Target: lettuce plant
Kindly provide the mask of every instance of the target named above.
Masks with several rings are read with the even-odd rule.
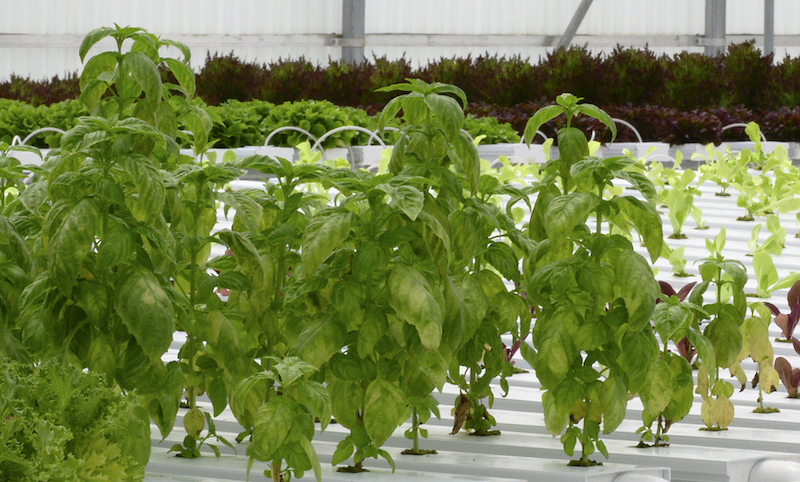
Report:
[[[757,283],[757,289],[755,296],[762,298],[769,298],[774,291],[791,287],[796,281],[800,280],[800,273],[792,272],[784,278],[779,278],[777,270],[772,259],[772,255],[764,251],[757,251],[753,257],[753,268]]]
[[[700,230],[706,230],[710,228],[706,223],[702,216],[702,210],[696,205],[691,207],[692,208],[690,213],[696,225],[695,229]]]
[[[752,221],[755,216],[761,216],[776,212],[789,212],[800,208],[800,200],[795,197],[798,192],[796,185],[796,176],[779,169],[768,171],[763,170],[759,176],[746,176],[737,182],[732,184],[734,188],[740,192],[736,205],[747,210],[747,214],[736,219],[743,221]]]
[[[780,379],[787,391],[789,398],[798,398],[798,389],[800,389],[800,368],[793,368],[788,360],[783,357],[777,357],[774,364],[774,368],[778,372]]]
[[[146,465],[150,455],[150,428],[147,411],[140,407],[134,394],[122,395],[117,389],[109,388],[101,373],[85,373],[76,366],[62,364],[54,360],[41,363],[35,368],[0,357],[0,372],[5,378],[0,387],[0,445],[3,449],[0,458],[0,473],[7,482],[30,482],[42,480],[95,480],[138,481],[143,479]]]
[[[741,155],[731,156],[729,149],[726,153],[715,150],[712,144],[706,145],[706,155],[694,154],[692,159],[698,158],[704,161],[698,168],[698,172],[700,175],[699,184],[709,180],[720,186],[720,191],[714,194],[717,196],[730,196],[729,190],[734,184],[741,185],[744,179],[748,178],[747,167],[747,157]]]
[[[786,230],[780,226],[780,221],[778,215],[769,215],[767,218],[767,228],[770,234],[763,243],[759,243],[759,237],[760,231],[763,225],[760,223],[753,227],[751,231],[751,238],[746,244],[751,251],[751,256],[758,252],[762,251],[775,256],[779,256],[784,248],[785,242]]]
[[[800,318],[800,280],[794,282],[788,292],[787,297],[787,301],[789,309],[789,313],[781,313],[777,306],[768,302],[763,302],[774,316],[774,321],[781,329],[783,338],[776,338],[775,341],[792,342],[794,331]]]
[[[685,271],[687,262],[684,256],[684,247],[682,246],[672,249],[665,242],[664,244],[661,256],[667,259],[672,267],[672,275],[679,277],[689,277],[691,275]]]
[[[665,198],[668,209],[668,214],[673,233],[668,236],[671,239],[686,239],[686,235],[682,233],[683,225],[693,208],[694,196],[700,195],[699,190],[691,185],[696,173],[692,170],[684,170],[680,177],[674,178],[670,183],[671,189],[667,190]]]
[[[754,150],[745,149],[739,156],[745,165],[753,165],[761,171],[759,176],[744,175],[732,184],[741,193],[737,200],[737,206],[747,209],[747,214],[739,219],[748,221],[757,215],[771,214],[776,211],[781,212],[788,212],[800,208],[800,200],[796,199],[796,195],[799,191],[796,185],[796,175],[793,170],[785,148],[779,146],[769,154],[764,153],[761,145],[760,130],[756,123],[750,122],[745,130],[754,146]]]

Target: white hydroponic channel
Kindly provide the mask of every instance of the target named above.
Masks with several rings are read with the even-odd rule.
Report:
[[[403,435],[407,426],[401,426],[384,446],[398,465],[394,475],[384,461],[365,460],[365,465],[371,472],[363,474],[338,474],[330,463],[336,444],[348,433],[340,426],[332,424],[313,441],[323,467],[323,480],[342,481],[372,481],[451,480],[476,481],[585,481],[606,482],[636,480],[763,482],[800,481],[800,442],[800,400],[789,399],[783,386],[776,392],[765,395],[765,405],[781,409],[780,413],[758,414],[751,412],[757,406],[758,390],[747,387],[739,393],[740,383],[730,377],[737,391],[732,398],[735,408],[735,418],[728,430],[717,432],[701,431],[700,397],[696,395],[692,413],[669,429],[671,447],[635,449],[639,437],[636,431],[641,425],[642,405],[636,398],[629,402],[626,419],[615,432],[602,437],[610,453],[609,460],[603,468],[579,469],[566,467],[567,458],[558,439],[549,435],[545,428],[538,380],[531,372],[511,376],[508,396],[503,398],[498,384],[492,412],[503,435],[482,438],[460,433],[450,436],[453,420],[450,410],[459,390],[449,384],[436,397],[440,402],[441,420],[433,419],[427,423],[428,439],[421,440],[421,448],[437,449],[439,455],[409,456],[399,454],[411,444]],[[668,261],[660,258],[654,265],[657,279],[670,282],[676,289],[699,278],[695,261],[707,257],[705,238],[713,239],[724,225],[728,234],[723,256],[743,262],[749,275],[746,291],[754,293],[756,285],[747,243],[754,225],[765,220],[758,217],[755,222],[736,221],[745,211],[736,206],[736,192],[730,197],[716,197],[717,186],[707,183],[700,187],[702,195],[695,198],[695,205],[701,208],[709,230],[696,230],[690,217],[684,225],[685,240],[667,240],[672,249],[683,246],[690,278],[673,277]],[[246,480],[246,442],[237,446],[237,453],[218,443],[223,455],[218,460],[209,449],[200,460],[184,460],[166,452],[172,444],[181,442],[184,436],[180,411],[173,433],[164,440],[159,440],[158,429],[152,426],[153,445],[146,481],[191,481]],[[780,278],[800,269],[800,239],[793,237],[799,228],[794,213],[780,214],[781,224],[787,231],[786,244],[782,254],[774,259]],[[217,431],[232,441],[241,428],[227,409],[216,420]],[[800,359],[790,344],[774,342],[775,357],[784,356],[795,366],[800,365]],[[768,300],[787,313],[786,290],[779,290]],[[166,359],[175,359],[183,340],[182,333],[177,333]],[[256,462],[249,480],[267,480],[263,474],[266,464]],[[259,187],[262,183],[254,181],[237,181],[234,188]],[[662,207],[665,236],[672,232],[666,210]],[[746,361],[741,363],[749,377],[753,376],[756,364]],[[231,212],[227,220],[220,211],[218,228],[230,226]],[[772,323],[769,334],[774,338],[780,336],[779,328]],[[523,359],[516,357],[517,367],[529,368]],[[201,407],[211,411],[210,401],[200,401]],[[770,472],[766,464],[775,464],[779,472]],[[769,234],[765,227],[761,232],[761,241]],[[313,480],[313,474],[308,472],[302,480]]]

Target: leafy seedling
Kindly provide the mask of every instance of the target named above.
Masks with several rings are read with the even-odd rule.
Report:
[[[669,262],[672,267],[672,274],[677,277],[686,277],[693,276],[685,270],[687,262],[684,256],[684,248],[683,246],[673,249],[668,246],[665,241],[662,252],[662,257],[665,257]]]
[[[215,425],[211,416],[208,412],[202,412],[196,407],[187,412],[184,416],[184,425],[188,433],[184,439],[183,444],[175,444],[170,448],[168,452],[177,452],[175,456],[185,458],[196,458],[201,456],[200,448],[205,444],[213,451],[218,459],[221,455],[218,447],[212,444],[206,444],[206,442],[209,438],[214,437],[219,442],[230,448],[236,453],[236,450],[230,442],[222,436],[216,433]],[[203,429],[206,423],[208,426],[207,434],[202,437],[199,436]]]
[[[774,291],[787,288],[791,286],[800,280],[800,273],[793,272],[783,278],[779,278],[777,270],[770,254],[761,250],[753,255],[753,268],[757,284],[757,290],[755,294],[748,294],[748,296],[756,296],[760,298],[769,298]]]
[[[686,239],[687,237],[682,231],[684,222],[692,211],[693,207],[694,196],[700,194],[700,190],[690,185],[695,177],[695,172],[691,170],[685,170],[681,176],[675,179],[670,183],[672,188],[667,191],[666,198],[666,202],[668,209],[668,215],[673,232],[669,237],[671,239]]]
[[[691,215],[696,224],[695,230],[708,230],[709,228],[706,222],[702,217],[702,211],[699,207],[695,205],[696,206],[692,206]]]

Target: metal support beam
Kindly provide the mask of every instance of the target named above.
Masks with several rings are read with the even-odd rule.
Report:
[[[365,23],[365,0],[343,0],[342,7],[342,58],[343,62],[355,65],[364,62],[365,58],[364,49]]]
[[[578,7],[564,34],[561,38],[556,48],[565,48],[569,46],[585,16],[593,1],[594,0],[582,0],[580,5]]]
[[[764,19],[764,42],[763,53],[766,57],[774,52],[775,38],[774,28],[775,14],[775,0],[765,0]]]
[[[706,0],[705,17],[705,55],[710,56],[720,55],[725,52],[726,46],[726,0]]]

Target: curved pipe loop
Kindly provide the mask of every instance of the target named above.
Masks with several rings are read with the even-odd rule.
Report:
[[[545,142],[548,138],[545,133],[544,134],[541,130],[537,130],[534,135],[534,138],[538,135],[543,138],[543,139]],[[525,144],[524,138],[522,137],[521,136],[520,142],[521,144]]]
[[[721,131],[725,132],[723,131],[733,128],[746,128],[748,124],[744,123],[732,123],[721,128]],[[767,140],[763,132],[759,131],[759,134],[762,142],[767,142]]]
[[[65,131],[59,128],[51,127],[44,127],[31,132],[30,134],[16,144],[26,145],[29,140],[34,136],[41,133],[46,132],[54,132],[59,133],[64,135]],[[12,140],[12,145],[15,145],[14,141],[19,139],[19,136],[15,136]]]
[[[294,131],[299,132],[305,135],[310,138],[313,142],[317,142],[317,138],[307,130],[298,127],[290,126],[283,126],[271,132],[266,138],[264,143],[264,147],[269,147],[269,142],[273,136],[281,132],[288,131]]]

